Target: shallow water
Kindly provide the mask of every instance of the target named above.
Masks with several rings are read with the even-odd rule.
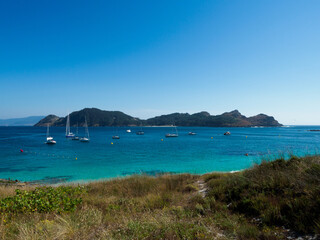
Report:
[[[142,130],[146,133],[140,136],[135,134],[140,128],[131,127],[132,133],[126,133],[127,127],[116,128],[108,127],[89,128],[91,142],[85,143],[64,138],[65,128],[54,127],[50,128],[51,135],[57,141],[56,145],[45,145],[46,128],[34,127],[0,127],[0,178],[18,179],[22,181],[39,181],[53,183],[68,181],[91,180],[124,176],[138,173],[155,174],[166,172],[178,173],[185,172],[200,174],[213,171],[233,171],[245,169],[260,161],[265,156],[284,154],[304,155],[317,153],[320,145],[320,132],[310,132],[309,129],[320,129],[320,127],[310,126],[296,126],[292,127],[268,128],[215,128],[193,127],[178,127],[179,138],[165,138],[165,134],[173,131],[171,127],[147,127]],[[115,140],[110,137],[116,134],[120,135],[120,140]],[[195,136],[187,135],[189,131],[198,132]],[[230,137],[222,134],[227,131],[231,131]],[[79,129],[79,134],[84,134],[84,129]],[[246,152],[250,156],[245,156]]]

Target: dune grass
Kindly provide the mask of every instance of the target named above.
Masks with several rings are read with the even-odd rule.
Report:
[[[320,156],[300,158],[292,158],[287,161],[281,159],[271,162],[264,162],[245,171],[236,173],[212,173],[201,176],[188,174],[172,175],[165,175],[156,177],[144,176],[132,176],[127,178],[88,183],[81,186],[74,185],[55,187],[22,187],[17,196],[14,187],[0,187],[0,204],[10,203],[7,207],[2,206],[0,210],[0,239],[271,239],[286,239],[286,232],[281,228],[284,226],[302,234],[319,233],[320,186]],[[200,186],[198,181],[204,181],[208,189],[205,197],[199,194]],[[41,207],[42,211],[28,211],[26,205],[34,206]],[[20,201],[22,193],[24,201]]]
[[[242,213],[251,218],[259,218],[262,226],[284,226],[302,234],[311,233],[320,233],[320,156],[310,156],[305,158],[291,157],[289,160],[279,159],[275,161],[264,161],[260,165],[256,165],[252,168],[236,174],[212,174],[206,175],[206,180],[210,188],[209,196],[213,197],[217,200],[229,204],[229,209],[235,212]]]

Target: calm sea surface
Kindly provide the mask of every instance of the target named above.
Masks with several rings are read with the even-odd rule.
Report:
[[[140,128],[131,127],[132,133],[126,133],[126,128],[101,127],[89,128],[91,142],[85,143],[65,138],[65,129],[57,127],[50,128],[50,134],[57,141],[57,145],[48,145],[44,144],[46,136],[46,128],[28,127],[0,127],[0,178],[18,179],[22,181],[38,181],[54,183],[64,181],[92,180],[106,178],[119,177],[138,173],[155,174],[165,172],[179,173],[184,172],[199,174],[214,171],[232,171],[245,169],[260,161],[265,155],[294,154],[302,156],[306,154],[313,154],[318,152],[320,145],[320,132],[310,132],[309,129],[320,129],[320,127],[310,126],[297,126],[293,127],[269,128],[214,128],[192,127],[178,127],[179,138],[165,138],[165,134],[172,132],[172,128],[160,127],[147,127],[143,129],[145,135],[140,136],[135,134]],[[116,133],[121,137],[118,141],[111,138]],[[188,136],[189,131],[197,132],[196,136]],[[84,129],[79,129],[79,136],[84,135]],[[230,137],[222,134],[227,131],[231,131]],[[245,156],[246,152],[250,156]]]

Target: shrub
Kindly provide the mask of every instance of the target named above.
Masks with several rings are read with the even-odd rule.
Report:
[[[16,191],[16,195],[14,196],[5,198],[0,200],[0,213],[10,213],[17,214],[15,213],[38,212],[47,213],[51,212],[55,212],[59,213],[64,212],[70,212],[75,210],[78,204],[82,203],[81,194],[85,192],[84,187],[71,187],[61,186],[56,188],[50,187],[39,187],[31,191],[22,191],[18,189]]]
[[[293,157],[288,160],[281,159],[271,162],[263,162],[259,165],[245,171],[218,177],[214,175],[207,177],[208,183],[210,190],[208,196],[212,197],[229,205],[232,211],[245,214],[249,218],[256,217],[261,218],[263,224],[270,226],[280,226],[284,225],[300,233],[315,233],[319,231],[320,213],[320,176],[319,172],[320,168],[320,156],[310,156],[302,158]],[[250,239],[250,234],[249,230],[245,235]]]

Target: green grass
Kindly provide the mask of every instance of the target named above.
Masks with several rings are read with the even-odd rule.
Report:
[[[300,158],[293,158],[287,161],[282,159],[271,162],[264,162],[245,171],[237,173],[213,173],[200,176],[187,174],[175,175],[165,175],[157,177],[143,176],[134,176],[122,179],[115,179],[108,181],[94,182],[78,186],[43,187],[33,188],[27,186],[15,192],[13,187],[0,187],[0,239],[184,239],[286,239],[286,232],[282,230],[282,225],[301,233],[319,233],[320,222],[319,217],[320,156]],[[198,180],[204,180],[209,190],[205,198],[198,193],[199,188]]]

